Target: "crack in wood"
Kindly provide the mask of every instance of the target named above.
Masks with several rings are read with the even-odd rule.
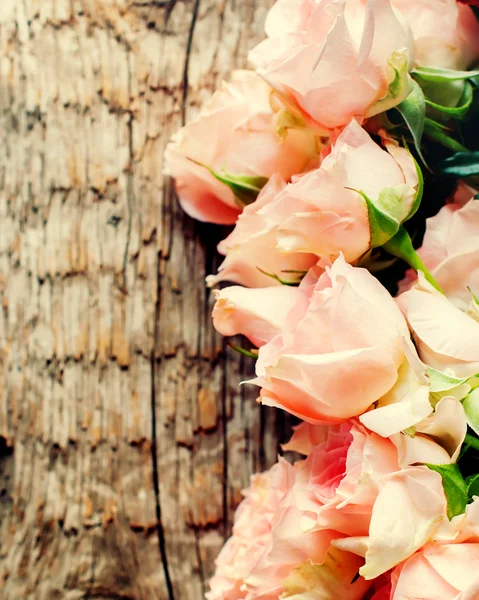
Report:
[[[174,590],[169,570],[166,544],[162,520],[161,504],[159,483],[157,429],[157,394],[155,378],[155,368],[156,364],[155,353],[159,339],[160,304],[161,302],[161,282],[160,263],[161,257],[158,252],[158,257],[156,273],[157,279],[157,298],[154,316],[155,320],[154,331],[154,343],[151,355],[150,363],[151,375],[151,453],[153,480],[153,484],[156,506],[155,506],[157,521],[157,530],[159,550],[162,562],[165,579],[168,595],[168,600],[175,600]]]

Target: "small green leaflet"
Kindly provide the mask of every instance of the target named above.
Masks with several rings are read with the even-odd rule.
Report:
[[[424,122],[426,114],[426,103],[423,91],[417,82],[413,80],[413,88],[411,92],[395,109],[400,113],[412,135],[416,150],[424,164],[426,164],[421,151],[421,143],[424,127]]]
[[[441,82],[455,80],[464,80],[479,76],[479,70],[469,71],[459,71],[427,67],[423,67],[412,70],[411,75],[418,77],[426,81],[437,82]]]
[[[437,164],[436,169],[438,171],[445,175],[451,176],[457,178],[463,178],[473,176],[479,174],[479,151],[473,151],[471,152],[459,152],[445,159]]]
[[[426,464],[428,468],[441,474],[443,486],[447,501],[447,511],[449,520],[458,515],[463,514],[468,502],[468,487],[457,465],[453,464],[440,465]]]

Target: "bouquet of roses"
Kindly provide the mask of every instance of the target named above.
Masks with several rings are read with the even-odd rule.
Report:
[[[479,25],[477,1],[435,0],[277,0],[266,18],[266,39],[250,52],[253,71],[238,71],[215,93],[200,115],[176,134],[166,151],[166,171],[175,178],[178,197],[185,211],[196,219],[235,226],[218,248],[225,258],[217,273],[208,277],[209,287],[226,281],[237,284],[215,290],[214,325],[225,336],[241,334],[248,340],[240,350],[255,360],[259,401],[302,419],[284,449],[305,456],[294,462],[282,458],[269,471],[255,475],[236,514],[233,533],[217,559],[217,571],[210,583],[209,600],[386,600],[478,600],[479,594],[479,209],[479,79]]]

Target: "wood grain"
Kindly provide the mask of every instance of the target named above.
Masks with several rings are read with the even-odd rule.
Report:
[[[216,555],[230,531],[233,513],[251,473],[275,462],[279,437],[288,435],[283,415],[255,404],[255,390],[237,384],[251,375],[253,365],[230,350],[213,330],[210,319],[211,301],[203,279],[219,265],[215,247],[225,232],[217,227],[195,224],[179,209],[170,183],[162,177],[162,153],[171,134],[193,114],[231,68],[245,65],[247,50],[260,39],[269,0],[1,0],[0,5],[0,449],[0,599],[99,599],[196,600],[202,597]]]

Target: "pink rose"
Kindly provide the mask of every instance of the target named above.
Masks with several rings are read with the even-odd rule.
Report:
[[[279,334],[260,348],[256,367],[257,379],[253,382],[262,387],[260,400],[267,405],[280,407],[308,422],[315,423],[338,422],[363,413],[394,386],[398,378],[398,370],[405,361],[404,340],[409,337],[405,321],[391,296],[370,273],[363,269],[350,267],[341,256],[317,281],[314,287],[300,285],[298,301],[288,314]],[[416,411],[417,421],[432,412],[429,404],[426,412]]]
[[[279,178],[272,178],[254,203],[246,207],[231,235],[219,245],[219,251],[226,256],[217,276],[209,278],[209,285],[225,279],[253,287],[275,284],[265,271],[287,281],[295,281],[295,274],[287,272],[307,270],[318,259],[334,259],[342,252],[347,262],[354,262],[370,249],[372,241],[367,201],[360,192],[364,193],[375,207],[384,211],[400,225],[411,212],[417,194],[418,178],[414,161],[406,150],[386,140],[387,151],[382,149],[354,119],[336,139],[331,151],[319,168],[305,174],[286,186]]]
[[[236,177],[240,176],[268,178],[276,172],[286,179],[303,170],[317,153],[317,142],[314,134],[307,130],[289,129],[282,141],[275,130],[274,117],[270,102],[271,88],[252,71],[234,71],[230,83],[224,83],[205,106],[198,118],[185,125],[173,138],[165,152],[165,172],[175,178],[178,196],[185,211],[194,218],[215,223],[234,223],[243,207],[242,201],[235,195],[230,187],[213,176],[209,169],[220,175],[228,174]]]
[[[462,310],[467,311],[471,302],[471,294],[468,287],[479,295],[479,237],[477,233],[479,229],[479,202],[472,200],[475,190],[469,190],[470,202],[465,202],[463,196],[468,190],[461,186],[454,203],[445,205],[437,215],[427,220],[427,225],[423,243],[418,252],[421,258],[449,299]]]
[[[212,286],[220,281],[227,280],[251,287],[260,287],[276,285],[281,286],[280,280],[275,280],[271,275],[277,275],[279,279],[287,281],[298,281],[298,275],[312,267],[317,262],[317,258],[314,254],[302,253],[285,253],[278,248],[277,233],[277,226],[274,217],[274,208],[277,197],[286,186],[284,180],[275,174],[265,186],[254,203],[245,207],[244,211],[239,217],[234,230],[228,237],[219,244],[218,251],[226,257],[219,269],[218,275],[207,277],[208,285]],[[297,275],[287,271],[297,271]]]
[[[257,70],[280,94],[307,117],[311,117],[323,128],[332,129],[344,126],[354,117],[371,116],[399,104],[409,93],[408,67],[412,64],[412,41],[409,30],[399,14],[392,9],[389,0],[370,0],[366,3],[352,0],[278,0],[269,12],[265,26],[267,38],[250,52],[250,59]],[[399,80],[390,93],[390,85],[399,74]]]
[[[328,591],[329,595],[315,595],[319,600],[340,597],[345,600],[360,600],[370,585],[361,578],[353,584],[350,584],[362,562],[357,556],[331,548],[330,543],[338,534],[329,530],[303,532],[300,526],[301,512],[294,502],[293,490],[298,470],[283,459],[269,471],[253,477],[251,486],[245,493],[246,498],[240,505],[236,513],[232,536],[228,541],[216,561],[217,570],[210,583],[211,590],[206,596],[208,600],[278,600],[279,596],[286,598],[294,597],[295,593],[314,590],[324,593]]]
[[[432,543],[428,544],[422,551],[415,554],[396,570],[392,577],[392,587],[391,600],[476,600],[479,596],[479,543],[448,544],[443,545]]]
[[[414,52],[416,65],[439,68],[458,70],[468,69],[479,57],[479,22],[470,7],[459,4],[454,0],[392,0],[393,6],[401,12],[411,28],[414,39]]]
[[[424,466],[401,469],[395,443],[370,432],[355,420],[327,427],[303,424],[298,427],[289,446],[295,449],[308,438],[306,460],[297,462],[292,466],[283,460],[266,473],[253,477],[251,486],[236,513],[233,534],[218,558],[216,574],[212,580],[208,600],[275,600],[279,598],[303,600],[310,597],[319,600],[361,600],[375,579],[409,558],[438,534],[446,518],[446,502],[440,475]],[[375,589],[366,597],[384,600],[389,579],[385,576],[374,583]],[[356,577],[358,571],[366,577]]]
[[[469,377],[479,372],[479,305],[472,294],[479,291],[479,241],[477,233],[479,229],[479,202],[472,200],[464,204],[462,200],[443,207],[435,217],[428,219],[423,244],[418,253],[445,294],[440,294],[421,278],[417,283],[398,296],[398,304],[408,320],[421,358],[426,364],[440,371],[448,370],[458,377]],[[460,189],[461,197],[464,190]],[[402,289],[408,288],[403,284]]]
[[[386,572],[407,558],[431,539],[446,518],[446,503],[441,476],[425,467],[400,468],[397,449],[392,440],[383,438],[354,422],[349,422],[338,426],[330,426],[325,434],[325,439],[311,449],[307,459],[302,463],[297,464],[298,472],[293,489],[296,505],[304,515],[300,522],[305,531],[332,529],[343,534],[332,542],[334,547],[357,553],[366,559],[359,572],[368,580],[373,579]]]
[[[479,306],[473,310],[476,312],[470,315],[462,311],[421,277],[418,282],[408,291],[401,294],[396,301],[406,317],[412,332],[420,358],[428,365],[439,371],[446,371],[451,375],[461,378],[471,377],[479,373]]]
[[[382,149],[354,119],[337,138],[330,153],[323,161],[320,168],[309,172],[288,185],[269,207],[270,218],[275,219],[278,227],[277,239],[279,248],[284,252],[305,252],[333,259],[342,252],[347,263],[355,261],[371,248],[371,229],[366,200],[359,192],[363,192],[374,206],[385,211],[400,224],[407,218],[413,206],[417,191],[418,177],[414,162],[408,152],[390,142],[386,142],[388,152]]]

